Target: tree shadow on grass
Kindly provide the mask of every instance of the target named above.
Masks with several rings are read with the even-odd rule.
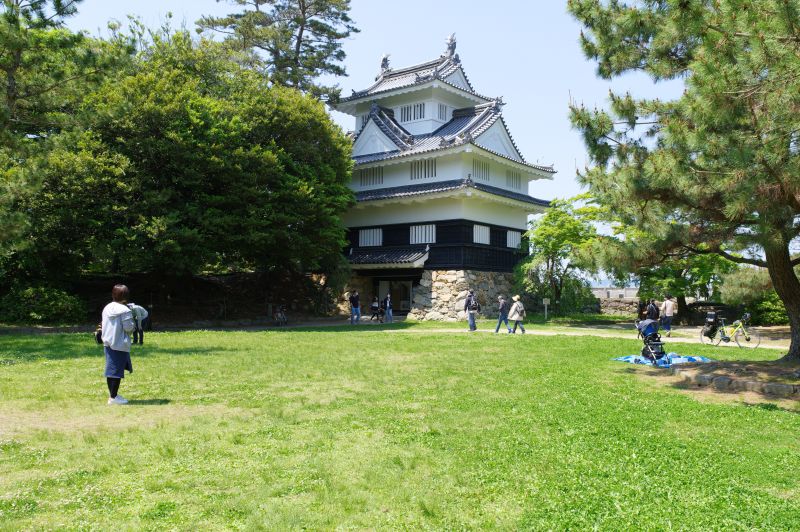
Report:
[[[83,358],[95,358],[102,359],[104,355],[103,347],[95,343],[93,338],[83,335],[68,334],[62,335],[8,336],[0,338],[0,368],[24,362],[34,362],[40,360],[63,360]],[[174,356],[187,355],[207,355],[235,351],[231,348],[219,345],[185,348],[161,348],[156,345],[151,345],[135,346],[131,353],[133,359],[165,354]]]
[[[128,399],[128,405],[133,406],[152,406],[165,405],[171,403],[171,399],[158,398],[160,399]]]

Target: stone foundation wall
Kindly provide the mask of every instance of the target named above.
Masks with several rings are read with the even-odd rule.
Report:
[[[353,275],[345,287],[344,291],[339,297],[336,303],[337,309],[340,314],[346,315],[350,316],[350,310],[349,297],[354,290],[358,290],[359,294],[362,311],[368,310],[372,301],[371,298],[374,294],[373,282],[371,278],[357,275]]]
[[[600,301],[600,310],[601,314],[616,315],[620,316],[625,315],[629,316],[633,319],[637,316],[638,308],[638,301],[634,300],[601,298]]]
[[[466,320],[466,315],[463,309],[469,289],[473,289],[481,305],[480,315],[495,317],[498,311],[497,296],[502,295],[510,300],[514,274],[508,273],[475,271],[471,270],[425,270],[419,285],[414,287],[413,297],[408,319],[442,321],[451,321]]]

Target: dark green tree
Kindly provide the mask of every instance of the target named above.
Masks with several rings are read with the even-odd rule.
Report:
[[[684,79],[686,92],[674,101],[635,99],[631,94],[612,95],[609,112],[572,105],[571,121],[582,133],[594,165],[580,176],[593,195],[625,222],[646,231],[663,249],[701,254],[716,253],[734,262],[766,267],[787,312],[793,333],[788,358],[800,360],[800,283],[793,268],[800,260],[791,256],[789,244],[800,234],[800,28],[798,3],[782,0],[680,0],[643,0],[639,2],[568,0],[568,8],[585,28],[581,40],[586,56],[597,61],[599,74],[606,79],[635,71],[645,72],[654,80]]]
[[[43,193],[29,195],[23,207],[32,216],[31,246],[15,255],[20,269],[39,276],[76,275],[81,270],[183,274],[240,269],[301,272],[320,271],[337,264],[344,244],[344,231],[339,216],[353,199],[348,184],[351,166],[349,142],[318,101],[295,90],[269,86],[261,76],[232,62],[221,45],[210,41],[193,42],[187,33],[154,36],[153,44],[141,54],[128,74],[114,77],[86,100],[84,111],[85,131],[65,134],[52,141],[58,147],[42,162]]]
[[[335,97],[340,92],[337,87],[318,85],[315,80],[322,75],[345,76],[346,72],[342,62],[345,57],[341,42],[358,30],[349,16],[350,0],[227,0],[244,8],[241,12],[222,17],[204,17],[197,22],[200,30],[209,30],[226,35],[225,42],[233,49],[248,55],[250,64],[258,66],[268,74],[272,83],[301,90],[318,96]]]
[[[79,33],[72,33],[63,27],[65,19],[74,15],[81,0],[0,0],[0,112],[0,257],[18,244],[28,221],[27,212],[17,203],[21,197],[37,190],[40,174],[37,165],[50,148],[49,139],[64,129],[76,126],[78,110],[84,97],[95,88],[111,68],[129,55],[131,49],[119,39],[106,42],[89,38]]]

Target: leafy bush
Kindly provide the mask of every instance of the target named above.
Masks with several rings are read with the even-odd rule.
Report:
[[[83,301],[59,289],[40,286],[38,287],[15,287],[6,295],[0,299],[0,322],[15,323],[47,324],[64,323],[79,323],[85,321],[87,310]]]
[[[773,290],[762,299],[749,308],[751,308],[752,320],[755,325],[784,325],[789,323],[788,316],[784,306],[776,292]]]
[[[546,272],[535,262],[524,262],[515,269],[515,290],[524,294],[526,306],[530,311],[543,309],[542,298],[548,298],[552,301],[548,311],[553,315],[564,315],[576,313],[586,313],[599,312],[599,300],[593,295],[589,282],[576,276],[571,272],[563,274],[558,283],[559,294],[557,294],[547,279]]]
[[[724,303],[730,305],[743,306],[751,313],[753,325],[782,325],[788,323],[788,317],[784,306],[773,287],[767,270],[760,268],[745,267],[725,276],[721,290]]]

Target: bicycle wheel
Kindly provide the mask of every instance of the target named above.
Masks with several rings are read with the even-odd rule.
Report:
[[[737,344],[740,348],[755,348],[759,346],[761,341],[760,333],[752,330],[746,332],[742,329],[738,329],[734,337]]]

